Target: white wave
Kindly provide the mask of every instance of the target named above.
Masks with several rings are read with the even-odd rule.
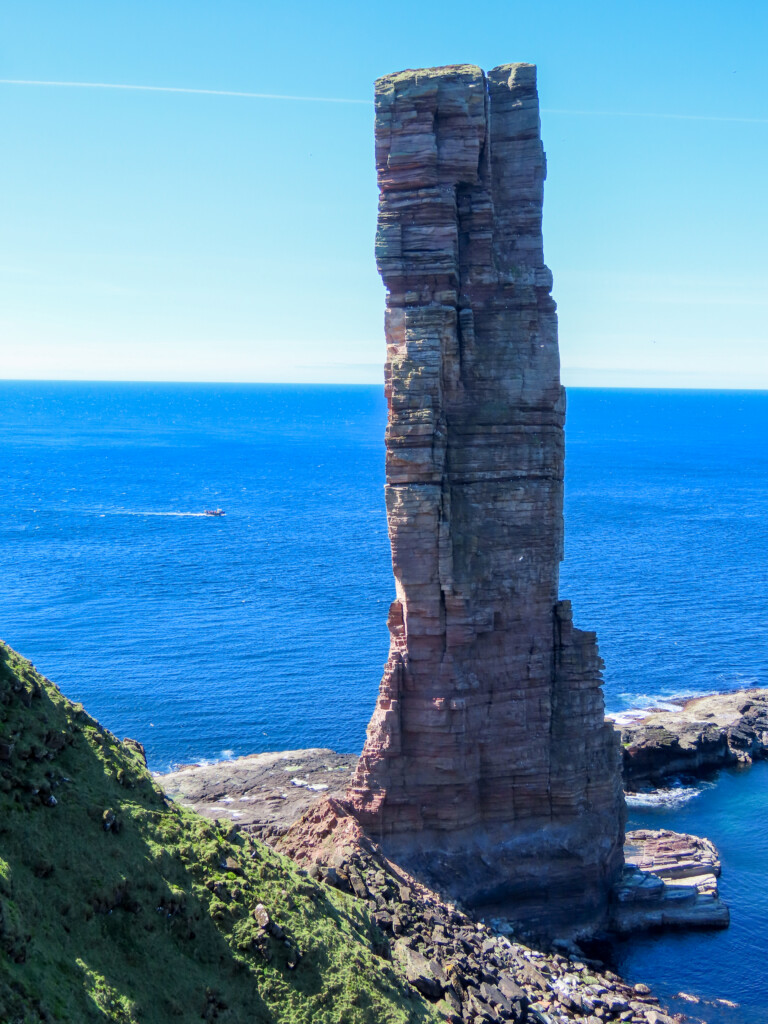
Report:
[[[702,794],[703,786],[685,786],[681,785],[658,789],[646,792],[629,792],[625,794],[628,807],[643,809],[678,809]]]
[[[755,677],[743,677],[726,681],[719,677],[712,683],[720,683],[707,689],[677,691],[674,695],[633,694],[625,693],[620,695],[628,704],[631,700],[632,706],[619,710],[607,712],[605,717],[619,727],[640,722],[654,711],[665,711],[678,712],[689,700],[719,693],[728,693],[754,686],[760,686],[760,680]]]
[[[624,693],[619,696],[628,706],[621,710],[611,712],[610,717],[628,714],[647,714],[650,709],[673,710],[678,710],[685,701],[695,697],[705,695],[702,690],[679,690],[673,694],[645,693],[636,694],[630,693]]]
[[[611,721],[617,726],[628,725],[643,719],[648,714],[648,710],[636,709],[632,709],[625,711],[607,713],[605,717]]]

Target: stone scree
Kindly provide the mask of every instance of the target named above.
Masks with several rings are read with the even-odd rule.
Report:
[[[527,905],[542,921],[559,903],[599,917],[623,862],[624,807],[618,734],[605,722],[596,634],[574,628],[569,603],[558,598],[559,563],[563,554],[564,391],[560,384],[556,316],[551,274],[544,264],[541,225],[545,158],[541,141],[535,66],[512,63],[485,73],[476,66],[462,65],[391,74],[376,82],[376,156],[380,194],[376,258],[388,294],[386,311],[388,424],[386,436],[386,503],[397,597],[389,612],[391,648],[364,750],[347,796],[359,821],[399,863],[407,863],[471,905],[515,904],[522,918]]]

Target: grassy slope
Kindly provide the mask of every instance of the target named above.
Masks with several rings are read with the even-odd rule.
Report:
[[[435,1020],[429,1007],[408,992],[392,965],[374,953],[382,941],[358,901],[309,880],[289,860],[191,812],[168,804],[145,768],[141,754],[109,733],[8,647],[0,643],[0,1022],[109,1021],[142,1024],[207,1020],[222,1022],[305,1022],[315,1024],[415,1024]],[[279,928],[263,927],[253,912],[260,903]]]

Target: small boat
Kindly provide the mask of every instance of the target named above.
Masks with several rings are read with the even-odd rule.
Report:
[[[203,514],[206,516],[224,516],[226,513],[220,508],[215,509],[206,509]]]

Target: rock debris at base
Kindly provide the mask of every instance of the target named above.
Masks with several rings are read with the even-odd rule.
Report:
[[[255,755],[211,765],[185,767],[157,777],[168,794],[209,817],[230,822],[286,852],[308,868],[311,874],[364,900],[387,939],[393,956],[405,964],[412,986],[442,1006],[448,1021],[477,1024],[483,1021],[607,1022],[616,1020],[640,1024],[663,1024],[684,1019],[663,1011],[646,986],[629,984],[587,959],[572,945],[564,942],[560,953],[544,953],[511,937],[509,921],[489,917],[484,924],[384,858],[377,846],[365,838],[358,825],[334,838],[329,830],[326,848],[313,859],[301,825],[344,794],[356,758],[320,748]],[[716,880],[721,868],[715,847],[706,840],[669,831],[628,832],[623,883],[633,874],[636,888],[623,906],[625,930],[674,925],[675,914],[685,927],[723,926],[724,907],[717,900]],[[674,892],[665,900],[668,886],[699,887],[677,899]],[[319,836],[316,826],[309,830],[313,841]],[[637,888],[642,878],[649,879],[644,890]]]
[[[378,845],[356,835],[353,843],[330,844],[326,851],[333,863],[310,862],[308,873],[365,901],[382,933],[387,937],[391,956],[401,965],[411,986],[436,1006],[449,1024],[480,1024],[505,1021],[544,1024],[624,1022],[628,1024],[669,1024],[686,1018],[665,1012],[646,984],[629,985],[597,961],[585,958],[572,943],[559,943],[562,952],[541,952],[510,936],[505,920],[493,919],[487,922],[471,917],[456,903],[448,902],[384,857]]]
[[[278,753],[260,754],[205,766],[185,766],[170,774],[156,776],[168,795],[206,816],[240,825],[250,834],[271,843],[279,842],[299,818],[325,798],[342,799],[355,762],[354,755],[339,755],[327,749],[308,749]],[[614,931],[625,934],[653,928],[727,928],[730,918],[728,908],[719,898],[717,886],[720,864],[715,846],[704,838],[667,831],[627,833],[624,851],[625,867],[614,889],[614,906],[608,924]],[[306,837],[305,847],[310,848],[314,839]]]

